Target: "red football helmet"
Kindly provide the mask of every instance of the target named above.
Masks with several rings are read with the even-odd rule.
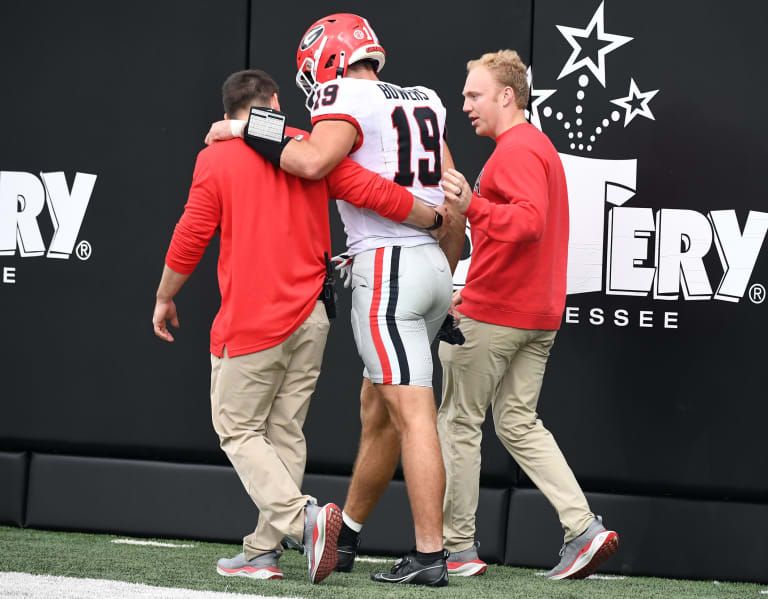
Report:
[[[296,83],[308,97],[309,102],[313,92],[319,85],[335,78],[344,76],[349,65],[364,59],[373,59],[377,64],[377,72],[381,71],[385,62],[385,50],[379,43],[376,35],[366,19],[356,15],[347,13],[340,13],[327,16],[315,22],[305,33],[297,51],[297,68]]]

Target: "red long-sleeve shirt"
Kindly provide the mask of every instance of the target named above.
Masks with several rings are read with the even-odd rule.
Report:
[[[210,352],[221,358],[225,345],[230,358],[270,348],[287,339],[309,315],[315,306],[325,275],[324,251],[330,253],[329,198],[340,198],[376,211],[383,216],[399,221],[406,219],[413,205],[413,197],[405,190],[346,159],[323,180],[309,181],[292,176],[273,166],[245,145],[241,138],[211,145],[198,154],[191,187],[183,215],[176,226],[166,257],[166,266],[179,273],[188,274],[194,270],[215,231],[220,230],[218,272],[221,306],[211,328]],[[289,130],[288,135],[295,135],[301,131]]]
[[[496,147],[481,173],[479,193],[474,193],[466,214],[471,226],[473,246],[472,258],[459,311],[473,319],[488,323],[525,329],[559,330],[565,303],[569,219],[566,180],[561,161],[549,138],[533,126],[526,123],[511,127],[496,139]]]

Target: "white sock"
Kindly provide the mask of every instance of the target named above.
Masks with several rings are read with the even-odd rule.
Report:
[[[342,516],[344,524],[357,533],[361,531],[363,524],[357,522],[348,516],[346,512],[342,512]]]

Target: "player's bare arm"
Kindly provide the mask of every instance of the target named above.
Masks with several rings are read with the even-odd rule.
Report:
[[[286,145],[280,156],[280,167],[286,172],[305,179],[318,180],[327,175],[343,158],[349,154],[357,140],[358,132],[352,124],[341,120],[326,120],[318,123],[313,129],[310,137],[295,138]],[[205,139],[206,144],[223,141],[237,137],[243,137],[246,121],[229,119],[213,123]]]
[[[351,123],[341,120],[323,120],[314,126],[310,137],[293,140],[286,145],[280,157],[280,166],[284,171],[302,178],[316,180],[323,178],[349,154],[357,140],[358,133],[356,129]]]

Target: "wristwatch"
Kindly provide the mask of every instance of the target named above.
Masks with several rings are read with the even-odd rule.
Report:
[[[435,219],[433,224],[424,230],[430,231],[435,230],[441,227],[443,223],[443,218],[442,214],[435,210]]]

